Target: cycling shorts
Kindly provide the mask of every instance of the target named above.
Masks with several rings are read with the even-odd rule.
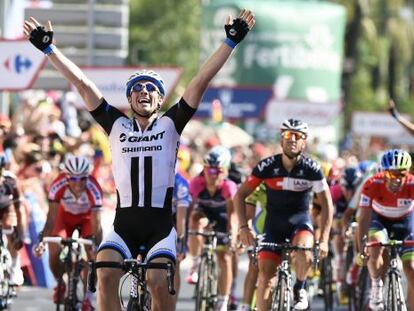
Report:
[[[398,220],[391,220],[383,217],[373,211],[372,213],[370,226],[369,229],[369,237],[374,237],[380,241],[386,242],[389,238],[399,240],[414,240],[414,212],[412,212],[408,215],[402,219]],[[399,251],[400,256],[402,261],[410,261],[414,260],[414,247],[401,247]]]
[[[276,243],[284,243],[288,238],[291,242],[299,234],[308,234],[313,236],[313,226],[310,217],[309,212],[302,211],[296,214],[290,215],[285,215],[281,214],[273,219],[266,218],[264,232],[264,238],[263,242]],[[281,254],[281,251],[275,251],[267,249],[264,246],[259,252],[259,260],[267,259],[271,259],[278,260]]]
[[[59,236],[65,238],[72,236],[73,231],[77,228],[80,228],[80,237],[87,238],[93,236],[95,232],[92,232],[91,215],[91,211],[81,214],[72,214],[65,211],[63,207],[59,206],[54,225],[52,232],[52,236]]]
[[[117,208],[113,228],[104,238],[98,250],[98,252],[104,249],[112,249],[118,252],[126,259],[137,258],[140,253],[145,262],[153,259],[162,257],[167,258],[175,262],[176,258],[176,231],[173,226],[171,209],[161,208],[151,208],[132,207],[128,208]]]
[[[212,208],[197,208],[196,207],[195,212],[203,213],[208,220],[210,225],[211,223],[212,225],[212,230],[216,231],[217,232],[227,233],[228,231],[228,217],[227,212],[223,212],[222,210],[215,210]],[[225,237],[218,237],[217,240],[217,245],[220,246],[225,246],[229,245],[229,238]]]

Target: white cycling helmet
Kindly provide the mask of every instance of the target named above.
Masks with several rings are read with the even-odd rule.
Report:
[[[220,168],[224,168],[228,169],[230,166],[231,158],[231,154],[228,148],[218,145],[219,146],[215,146],[208,151],[204,157],[203,161],[205,166],[215,167]]]
[[[89,160],[82,156],[78,156],[68,155],[65,161],[64,165],[66,170],[69,175],[73,176],[84,177],[88,176],[90,167],[90,165]]]
[[[157,73],[153,71],[142,70],[137,72],[130,76],[126,83],[126,95],[127,97],[131,96],[131,92],[132,88],[138,81],[145,80],[149,81],[155,84],[158,88],[162,96],[165,96],[166,91],[165,84],[161,76]]]
[[[288,119],[283,122],[281,127],[280,130],[281,132],[288,131],[295,131],[308,135],[308,130],[309,132],[308,125],[308,124],[297,119]]]

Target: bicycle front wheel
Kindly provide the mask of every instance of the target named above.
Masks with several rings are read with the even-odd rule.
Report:
[[[208,302],[208,290],[209,284],[208,265],[207,258],[203,256],[201,259],[198,271],[198,280],[196,286],[196,311],[205,311],[207,310]]]
[[[8,307],[10,294],[9,278],[9,274],[7,268],[6,268],[4,263],[1,263],[0,266],[0,310],[6,310]]]
[[[287,280],[286,276],[282,275],[278,277],[277,283],[272,295],[271,311],[290,311],[291,307],[291,302],[289,298],[290,293],[289,293]]]
[[[332,259],[328,254],[328,257],[327,257],[322,260],[321,277],[323,294],[324,302],[324,310],[327,311],[332,311],[333,309],[333,287],[332,289],[333,281],[333,276]]]
[[[386,310],[395,311],[406,311],[407,309],[405,304],[405,300],[401,284],[400,279],[397,274],[391,273],[389,276],[388,282],[387,299],[387,303]]]

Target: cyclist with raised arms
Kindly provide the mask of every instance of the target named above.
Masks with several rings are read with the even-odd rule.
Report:
[[[154,71],[139,71],[129,78],[126,85],[126,96],[131,109],[132,119],[107,102],[94,83],[53,44],[53,31],[50,21],[45,29],[34,17],[24,23],[24,33],[34,46],[46,54],[54,67],[71,83],[75,86],[95,120],[103,127],[109,137],[113,162],[112,166],[118,197],[118,201],[113,230],[104,239],[98,251],[97,261],[114,261],[121,262],[127,258],[136,258],[140,249],[145,246],[143,257],[146,261],[161,262],[174,262],[176,255],[176,234],[172,223],[171,210],[176,158],[180,136],[186,124],[194,114],[209,83],[229,58],[237,44],[241,42],[255,23],[254,14],[249,10],[243,9],[237,18],[233,19],[229,16],[224,27],[227,37],[224,41],[208,59],[188,85],[178,103],[169,108],[162,116],[157,115],[165,99],[166,91],[163,79]],[[100,311],[120,309],[118,287],[122,272],[111,269],[98,269],[98,307]],[[174,310],[173,298],[169,295],[166,279],[166,271],[151,269],[146,275],[152,298],[152,310]]]
[[[12,172],[6,170],[7,159],[3,152],[0,156],[0,225],[4,228],[9,228],[14,227],[15,230],[13,235],[8,236],[8,248],[12,258],[11,267],[10,284],[20,286],[24,283],[23,273],[20,266],[20,262],[19,249],[21,249],[23,245],[22,238],[23,240],[23,216],[20,204],[20,192],[18,188],[16,177]]]
[[[99,244],[102,235],[100,214],[102,203],[102,191],[100,186],[94,177],[89,174],[90,166],[89,160],[82,156],[78,156],[68,155],[64,161],[65,171],[58,175],[51,184],[48,195],[49,205],[49,210],[44,228],[39,235],[39,242],[35,249],[35,254],[40,257],[46,249],[42,240],[44,236],[59,236],[65,238],[71,237],[76,228],[80,229],[80,237],[87,238],[95,238]],[[62,272],[59,256],[61,247],[52,243],[48,245],[49,251],[49,263],[52,273],[57,281],[61,276]],[[82,305],[82,311],[86,311],[93,310],[92,305],[92,293],[87,291]],[[55,303],[62,301],[65,291],[65,283],[61,288],[56,287],[53,298]],[[89,261],[96,258],[92,248],[88,247],[86,250]]]
[[[207,218],[212,230],[223,233],[227,233],[231,232],[231,221],[235,216],[232,199],[237,190],[237,186],[234,182],[227,178],[228,170],[230,166],[231,156],[230,151],[226,148],[222,146],[215,146],[207,152],[203,159],[204,163],[204,168],[201,174],[193,179],[190,183],[190,190],[194,203],[194,208],[191,214],[190,230],[195,231],[203,231],[201,219]],[[230,294],[233,277],[232,272],[232,258],[233,254],[229,251],[230,240],[221,238],[218,238],[216,252],[220,271],[218,279],[219,296],[216,310],[225,311],[228,303]],[[197,274],[203,238],[196,236],[190,236],[190,252],[193,257],[193,264],[187,281],[194,284],[197,283],[198,278]]]
[[[264,242],[283,243],[286,239],[290,239],[294,245],[309,247],[313,246],[313,229],[310,217],[310,202],[313,190],[316,194],[321,206],[321,224],[320,253],[322,257],[328,253],[328,242],[333,214],[333,205],[328,185],[317,162],[302,154],[305,148],[308,131],[308,124],[296,119],[290,119],[284,121],[281,127],[281,139],[282,153],[267,158],[259,162],[253,169],[252,173],[239,189],[235,197],[234,201],[240,224],[239,233],[241,242],[247,246],[252,246],[254,242],[254,236],[247,222],[245,200],[255,189],[260,183],[264,183],[266,188],[267,201],[264,231]],[[270,292],[273,278],[280,262],[280,254],[263,248],[259,253],[259,270],[257,296],[257,311],[269,311],[271,299]],[[308,310],[309,304],[306,289],[306,279],[312,263],[312,252],[297,252],[295,262],[296,282],[294,286],[295,310]]]
[[[360,208],[358,221],[360,242],[367,233],[369,241],[387,242],[388,237],[399,240],[414,240],[414,175],[409,173],[412,161],[408,152],[398,149],[390,149],[383,154],[380,165],[381,171],[366,181],[363,187],[359,206]],[[369,302],[370,309],[374,311],[384,310],[383,283],[384,261],[383,254],[385,249],[378,247],[369,248],[368,266],[372,287]],[[408,285],[407,297],[410,311],[414,311],[414,247],[402,247],[400,254]]]

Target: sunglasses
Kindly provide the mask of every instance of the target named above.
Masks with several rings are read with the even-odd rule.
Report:
[[[219,168],[215,167],[206,167],[207,174],[210,175],[218,175],[223,172],[223,170]]]
[[[404,178],[407,174],[409,172],[405,171],[396,171],[386,170],[385,173],[386,177],[390,179],[400,179]]]
[[[306,139],[306,135],[302,133],[298,132],[288,131],[284,131],[281,133],[281,137],[287,140],[289,140],[295,137],[295,140]]]
[[[82,177],[70,176],[69,179],[69,181],[74,182],[86,181],[87,179],[87,177]]]
[[[153,91],[159,92],[159,91],[156,85],[152,83],[137,83],[132,87],[131,92],[132,93],[133,91],[140,92],[145,88],[148,92],[155,92]]]

